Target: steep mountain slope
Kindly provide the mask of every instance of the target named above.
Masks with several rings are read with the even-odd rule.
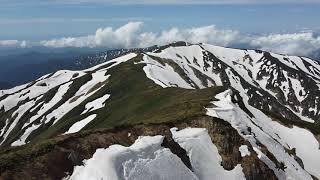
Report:
[[[26,50],[21,50],[25,53],[19,51],[9,55],[0,57],[0,61],[2,65],[0,68],[0,89],[6,89],[11,88],[19,84],[22,84],[31,81],[40,77],[46,74],[57,71],[62,69],[77,70],[81,70],[103,63],[107,61],[123,55],[129,52],[133,51],[137,51],[139,49],[117,49],[113,50],[95,49],[91,50],[81,49],[77,50],[77,49],[56,50],[40,49],[41,50],[31,49],[30,51],[24,52]],[[150,47],[148,48],[140,49],[143,51],[152,51],[154,47]],[[8,78],[7,74],[11,74]]]
[[[211,179],[218,176],[227,179],[303,179],[320,178],[320,152],[319,148],[320,130],[320,64],[308,58],[280,55],[261,51],[232,49],[203,44],[193,45],[181,42],[155,48],[150,52],[138,49],[118,58],[82,71],[60,71],[42,77],[31,83],[0,92],[0,142],[3,149],[0,153],[0,168],[4,178],[18,179],[26,175],[39,178],[60,179],[65,176],[71,179],[80,179],[85,177],[131,179],[151,178],[166,179],[174,177],[187,177],[191,179]],[[21,145],[30,143],[20,147],[8,147]],[[155,171],[164,168],[168,171]],[[83,164],[83,159],[90,159]],[[97,148],[107,148],[98,150],[94,153]],[[137,140],[138,136],[145,136]]]
[[[292,56],[283,56],[266,52],[247,50],[228,49],[204,44],[205,45],[194,45],[185,47],[173,48],[169,48],[159,53],[149,53],[144,58],[144,62],[148,64],[145,68],[146,73],[160,85],[164,87],[171,86],[176,86],[186,88],[202,88],[214,85],[232,87],[240,91],[247,91],[247,96],[251,96],[249,104],[253,103],[256,108],[274,112],[286,118],[292,119],[293,121],[301,119],[308,122],[313,122],[320,119],[319,104],[320,103],[318,95],[320,94],[319,86],[320,78],[320,64],[307,58],[296,57]],[[173,67],[179,70],[174,73]],[[265,98],[256,98],[261,96]],[[166,77],[170,72],[171,74]]]

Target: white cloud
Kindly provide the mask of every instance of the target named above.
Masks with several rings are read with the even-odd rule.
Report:
[[[18,44],[18,41],[16,40],[1,40],[0,42],[0,46],[14,46]]]
[[[186,41],[192,43],[208,43],[221,46],[235,46],[241,44],[245,47],[249,47],[279,53],[305,56],[309,56],[318,51],[320,51],[320,37],[311,32],[307,32],[287,34],[273,34],[261,36],[253,36],[242,34],[241,32],[233,30],[218,29],[213,25],[209,26],[189,28],[185,29],[173,28],[158,33],[152,32],[142,32],[142,22],[128,22],[130,23],[116,29],[109,27],[103,29],[101,28],[96,31],[95,34],[81,37],[70,37],[45,41],[42,41],[41,44],[48,47],[95,47],[118,48],[122,48],[145,47],[155,45],[164,45],[176,41]]]
[[[213,26],[208,26],[186,29],[172,28],[168,30],[163,31],[159,33],[149,32],[140,32],[143,22],[129,22],[129,23],[119,28],[114,30],[113,28],[109,27],[102,29],[101,28],[96,31],[94,35],[90,35],[81,37],[68,37],[59,39],[55,39],[46,41],[42,41],[41,44],[48,47],[96,47],[119,48],[145,47],[157,44],[162,45],[176,41],[185,41],[193,43],[197,43],[201,42],[210,43],[223,46],[227,46],[235,42],[239,42],[243,40],[240,38],[240,34],[238,31],[228,30],[220,30]]]
[[[20,42],[20,47],[24,48],[28,46],[26,41],[25,40]]]
[[[260,49],[277,53],[306,56],[313,56],[320,52],[320,35],[312,32],[308,32],[280,34],[258,35],[254,36],[245,34],[235,30],[220,29],[213,25],[209,26],[197,27],[183,29],[175,27],[161,32],[146,32],[142,30],[143,22],[130,22],[116,29],[109,27],[97,29],[95,33],[87,36],[73,37],[67,37],[48,40],[44,40],[40,42],[30,42],[14,40],[0,40],[0,47],[28,47],[32,45],[40,45],[53,48],[76,47],[91,47],[89,48],[101,47],[113,49],[118,48],[127,48],[146,47],[154,45],[163,45],[177,41],[184,41],[192,43],[207,43],[220,46],[237,47],[249,48]]]
[[[270,51],[278,53],[289,54],[307,56],[320,50],[320,37],[315,35],[311,32],[301,32],[303,33],[283,34],[272,34],[267,36],[263,36],[254,38],[250,41],[250,44],[254,47],[255,47],[268,51]]]
[[[96,31],[94,35],[91,35],[79,37],[67,37],[59,39],[55,39],[46,41],[41,41],[40,43],[45,46],[50,47],[96,47],[119,48],[128,48],[132,47],[137,46],[137,32],[140,28],[143,23],[141,22],[129,22],[129,23],[115,30],[111,27],[103,28],[105,29],[100,28]]]
[[[26,41],[10,40],[0,40],[0,47],[23,47],[21,48],[27,47],[27,43]]]

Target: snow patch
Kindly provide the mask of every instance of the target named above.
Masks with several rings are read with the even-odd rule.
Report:
[[[259,158],[267,164],[269,168],[273,169],[273,170],[279,179],[312,179],[309,172],[317,177],[320,170],[319,166],[314,165],[319,162],[319,149],[317,149],[319,146],[314,137],[304,129],[298,128],[291,129],[280,124],[274,121],[258,110],[248,104],[248,98],[245,93],[244,89],[239,86],[236,90],[239,90],[246,108],[255,116],[252,118],[239,107],[231,101],[231,91],[228,90],[215,96],[219,101],[212,103],[218,107],[208,108],[207,107],[208,115],[216,115],[215,117],[220,118],[230,123],[238,132],[242,137],[249,141],[257,153]],[[279,162],[283,162],[286,167],[284,171],[275,167],[275,164],[265,155],[261,152],[260,147],[257,142],[257,140],[267,147],[268,151],[272,153]],[[299,155],[305,165],[307,172],[303,169],[295,159],[286,152],[285,148],[291,149],[292,148],[296,148]],[[312,155],[308,153],[311,149]],[[250,127],[250,132],[248,131],[248,127]],[[315,158],[307,158],[312,156]]]
[[[241,157],[250,156],[251,153],[250,152],[248,149],[248,146],[246,145],[241,145],[239,148],[240,154],[241,152]]]
[[[128,179],[132,180],[151,179],[172,179],[199,180],[182,162],[181,159],[171,152],[169,149],[161,147],[164,136],[146,136],[144,137],[139,137],[130,147],[126,147],[119,145],[113,145],[105,149],[97,149],[92,158],[84,161],[84,166],[76,166],[73,173],[69,178],[69,180],[99,180],[104,179],[117,180]]]
[[[235,179],[240,180],[245,178],[244,174],[243,174],[241,165],[239,163],[233,170],[229,171],[225,170],[221,165],[222,159],[218,152],[217,147],[213,144],[209,135],[208,134],[206,129],[198,128],[188,128],[178,131],[177,132],[177,128],[172,128],[171,131],[173,139],[182,147],[186,150],[190,159],[194,172],[200,180],[204,180],[221,179],[228,180]]]
[[[88,103],[85,106],[85,110],[80,114],[85,114],[85,113],[94,111],[98,109],[100,109],[104,107],[105,107],[105,102],[108,98],[109,100],[110,95],[109,94],[105,94],[105,95],[93,101]]]
[[[92,114],[94,115],[91,115],[82,120],[77,122],[70,127],[68,131],[63,134],[68,134],[75,133],[81,130],[82,129],[89,123],[96,118],[96,114]]]
[[[52,123],[54,124],[59,121],[62,117],[85,100],[86,99],[95,93],[105,85],[106,84],[101,84],[100,87],[92,91],[92,88],[101,83],[105,82],[110,76],[111,75],[104,75],[106,74],[106,70],[100,70],[92,74],[92,79],[80,87],[80,88],[75,94],[75,95],[66,102],[53,111],[45,117],[42,119],[46,119],[45,123],[48,123],[53,117],[56,120]]]

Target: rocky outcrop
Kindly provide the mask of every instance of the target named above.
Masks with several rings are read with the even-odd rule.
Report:
[[[60,179],[72,173],[74,165],[80,165],[84,159],[89,159],[98,148],[106,148],[114,144],[119,144],[127,146],[131,145],[140,135],[164,135],[165,139],[162,146],[168,148],[181,159],[188,168],[192,169],[191,163],[186,154],[185,150],[172,140],[170,128],[175,127],[180,129],[188,127],[193,127],[206,128],[211,138],[213,143],[217,146],[222,159],[221,165],[227,170],[232,170],[237,164],[241,164],[244,173],[247,179],[277,179],[272,170],[267,167],[257,156],[248,142],[245,141],[228,123],[216,118],[206,117],[200,117],[189,121],[154,125],[140,125],[124,127],[120,127],[108,130],[102,130],[86,131],[82,133],[65,136],[61,136],[36,144],[31,144],[17,148],[8,149],[0,152],[0,166],[1,174],[0,179]],[[251,153],[250,156],[240,157],[239,147],[244,144],[247,145]]]

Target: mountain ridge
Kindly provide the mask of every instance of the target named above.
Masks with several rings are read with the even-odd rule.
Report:
[[[170,127],[191,128],[199,127],[206,128],[209,136],[217,147],[220,154],[226,151],[228,155],[222,158],[225,163],[222,168],[233,169],[240,161],[246,179],[258,179],[257,173],[253,171],[260,171],[264,175],[268,174],[276,179],[283,179],[287,178],[304,179],[319,178],[319,170],[314,165],[319,158],[320,120],[320,64],[308,58],[282,55],[262,51],[225,48],[206,44],[191,44],[184,42],[178,42],[165,46],[154,48],[150,53],[139,49],[128,53],[123,56],[82,71],[72,71],[62,70],[52,74],[46,75],[31,83],[8,90],[2,90],[0,94],[0,129],[1,145],[5,147],[12,145],[21,145],[31,142],[26,148],[42,142],[51,142],[51,138],[60,138],[72,128],[76,134],[102,128],[109,129],[117,129],[129,126],[142,126],[139,132],[130,132],[140,135],[159,135],[166,130],[165,137],[169,138]],[[218,129],[210,130],[211,126],[205,121],[212,121],[219,124],[222,129],[230,127],[249,148],[256,166],[249,168],[248,163],[242,161],[245,157],[239,157],[239,145],[231,138],[229,132],[218,136],[225,139],[221,145],[217,136]],[[304,147],[297,144],[290,139],[290,135],[299,135],[307,140],[306,148],[313,152],[313,159],[304,151]],[[0,153],[0,158],[16,159],[15,153],[23,152],[13,150],[12,156],[8,157]],[[122,144],[125,140],[120,138],[114,142],[128,146],[134,142]],[[197,123],[188,123],[203,118],[208,120]],[[80,160],[87,159],[95,152],[92,151]],[[150,133],[143,127],[154,126]],[[156,127],[168,124],[162,131]],[[91,140],[88,146],[97,149]],[[0,165],[6,171],[11,172],[10,168]],[[103,143],[98,146],[106,148],[109,146]],[[224,146],[227,146],[234,150],[226,150]],[[87,120],[90,116],[95,118]],[[73,170],[69,167],[68,172]]]

